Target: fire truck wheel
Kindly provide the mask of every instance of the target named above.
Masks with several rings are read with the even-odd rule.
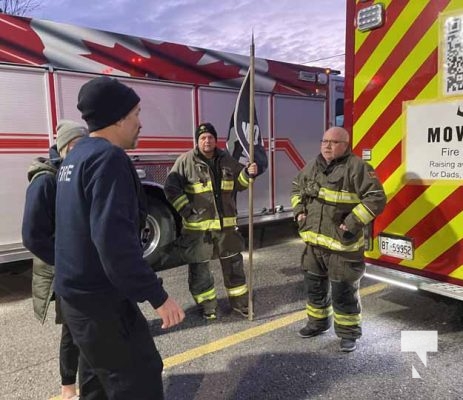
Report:
[[[141,240],[144,253],[144,257],[153,268],[156,268],[157,254],[157,249],[166,244],[174,240],[176,235],[175,222],[174,217],[168,207],[159,199],[152,197],[148,197],[148,213],[145,227],[141,233]]]

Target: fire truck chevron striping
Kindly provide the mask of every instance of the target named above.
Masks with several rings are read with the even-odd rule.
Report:
[[[195,126],[204,121],[212,121],[219,133],[219,146],[224,147],[237,94],[249,65],[249,57],[52,22],[0,14],[0,151],[3,173],[0,177],[0,263],[30,257],[22,246],[20,232],[25,190],[27,186],[26,171],[32,159],[37,156],[46,156],[48,149],[54,142],[56,122],[63,118],[81,121],[76,105],[78,91],[83,83],[95,76],[104,74],[116,76],[137,91],[142,100],[141,121],[143,125],[137,150],[128,152],[132,157],[148,196],[150,212],[147,226],[142,235],[146,259],[151,260],[158,246],[175,238],[175,215],[163,196],[162,183],[177,156],[193,147]],[[255,85],[258,120],[268,154],[269,169],[255,181],[254,221],[278,219],[292,214],[289,198],[292,179],[308,160],[318,153],[320,138],[327,127],[342,119],[343,90],[344,80],[332,70],[256,58]],[[238,198],[240,220],[245,221],[247,216],[247,193]]]
[[[366,253],[373,273],[384,277],[392,275],[394,279],[414,279],[420,288],[463,299],[463,243],[463,143],[463,118],[460,114],[463,107],[463,0],[405,1],[399,0],[373,1],[347,1],[345,127],[352,132],[353,150],[373,165],[386,190],[388,202],[385,212],[375,220],[371,250]]]

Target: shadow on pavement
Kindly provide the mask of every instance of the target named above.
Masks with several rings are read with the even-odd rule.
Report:
[[[288,311],[274,311],[282,305],[288,305],[298,303],[305,299],[303,289],[303,284],[302,279],[299,281],[286,283],[279,285],[261,287],[254,289],[254,302],[255,322],[263,321],[280,316],[285,315],[289,312],[302,311],[302,307],[293,308]],[[238,321],[247,321],[247,319],[232,311],[227,298],[218,298],[218,319],[213,321],[207,321],[203,319],[196,304],[185,309],[186,317],[184,321],[177,327],[166,330],[161,329],[161,320],[158,318],[147,321],[154,338],[177,331],[190,329],[203,326],[219,324],[235,323]]]
[[[403,291],[399,297],[396,290],[386,292],[379,297],[382,299],[403,307],[402,309],[381,314],[381,317],[386,317],[403,320],[415,329],[436,330],[440,333],[455,332],[461,332],[463,329],[463,302],[459,300],[449,298],[428,292]]]
[[[350,380],[355,380],[355,375],[363,373],[356,358],[334,353],[324,354],[304,351],[300,353],[267,353],[238,358],[232,361],[228,371],[213,373],[183,374],[167,374],[165,381],[165,391],[167,399],[185,400],[210,400],[213,392],[213,398],[223,400],[280,399],[290,399],[299,400],[317,398],[322,398],[327,389],[339,382]],[[383,372],[384,363],[388,363],[387,355],[369,362],[369,369],[372,374]],[[341,361],[344,367],[338,368]],[[397,370],[403,368],[397,364]],[[390,365],[395,364],[392,359]]]
[[[2,265],[2,269],[0,275],[0,304],[4,304],[10,302],[30,298],[31,296],[32,268],[32,260],[6,264]]]

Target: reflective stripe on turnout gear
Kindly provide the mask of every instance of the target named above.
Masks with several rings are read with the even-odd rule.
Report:
[[[237,217],[224,217],[222,220],[222,226],[220,220],[221,219],[213,219],[196,222],[187,221],[184,218],[183,223],[184,228],[191,230],[199,231],[216,230],[220,230],[223,228],[232,227],[236,226],[237,221]]]
[[[359,326],[361,323],[361,314],[353,314],[349,315],[345,314],[341,314],[334,312],[334,320],[336,324],[346,326]]]
[[[375,216],[373,214],[366,206],[362,204],[358,204],[352,211],[363,224],[365,225],[372,221],[373,220]]]
[[[327,307],[323,308],[316,308],[312,306],[308,303],[306,306],[306,311],[308,316],[317,319],[325,319],[333,315],[333,309],[331,305]]]
[[[314,245],[322,246],[331,250],[349,252],[354,252],[359,250],[364,247],[364,237],[365,236],[361,235],[358,241],[348,245],[345,245],[338,241],[330,237],[315,232],[309,231],[300,231],[299,234],[304,242]]]
[[[240,173],[238,177],[238,180],[241,185],[246,188],[249,187],[249,179],[243,169]]]
[[[208,181],[204,183],[200,182],[192,184],[186,185],[185,188],[185,192],[194,194],[210,192],[213,190],[212,183],[209,179]]]
[[[221,189],[224,191],[232,191],[234,188],[234,181],[232,180],[228,180],[222,179],[221,185]]]
[[[210,300],[216,299],[217,297],[216,293],[215,288],[212,288],[212,289],[197,295],[193,295],[193,297],[197,304],[200,304],[205,301]]]
[[[339,191],[328,189],[324,187],[321,187],[318,194],[319,198],[327,202],[337,204],[356,204],[360,202],[360,200],[357,194],[351,192]]]
[[[185,192],[195,194],[204,193],[213,191],[212,181],[208,180],[208,181],[204,183],[199,182],[199,183],[190,184],[186,186],[185,187]],[[232,191],[234,188],[234,181],[232,180],[228,180],[222,179],[221,184],[221,189],[225,191]]]
[[[301,196],[299,195],[293,195],[290,200],[291,202],[291,207],[294,208],[295,208],[295,206],[301,203]]]
[[[244,188],[248,188],[249,186],[249,179],[245,172],[244,173],[244,169],[243,169],[238,176],[238,181]]]
[[[238,297],[243,295],[247,293],[248,291],[247,285],[246,284],[232,288],[227,288],[226,290],[229,297]]]
[[[189,202],[187,197],[184,193],[183,195],[179,196],[172,204],[176,211],[179,212],[184,206],[188,204],[188,202]]]

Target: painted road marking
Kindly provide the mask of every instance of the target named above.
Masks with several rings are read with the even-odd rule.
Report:
[[[240,332],[206,344],[173,356],[163,359],[164,370],[193,360],[212,353],[217,352],[245,341],[273,331],[304,319],[307,317],[306,310],[294,312],[286,316]],[[360,292],[361,298],[381,291],[389,285],[385,283],[378,283],[361,289]],[[50,399],[51,400],[61,400],[61,395]]]
[[[306,310],[295,312],[286,316],[240,332],[181,353],[167,358],[163,360],[165,369],[194,360],[208,354],[219,351],[226,348],[286,326],[304,319],[307,317]],[[360,290],[360,296],[366,296],[384,290],[388,285],[384,283],[379,283],[367,287]]]

